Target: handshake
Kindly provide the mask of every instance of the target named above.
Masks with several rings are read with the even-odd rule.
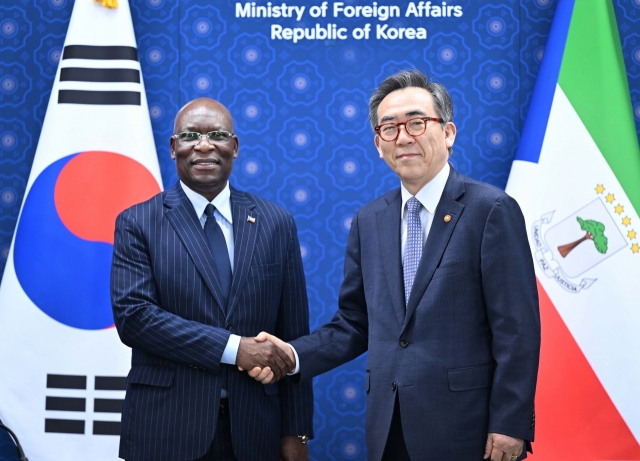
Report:
[[[241,371],[246,370],[251,377],[264,384],[268,384],[276,382],[295,370],[296,366],[295,356],[291,347],[285,342],[276,337],[265,332],[262,332],[254,338],[246,337],[241,338],[236,359],[236,364]]]

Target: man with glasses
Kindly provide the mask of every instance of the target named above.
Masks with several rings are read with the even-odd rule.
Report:
[[[540,343],[540,325],[536,282],[524,219],[517,203],[501,190],[461,175],[448,162],[456,135],[451,98],[441,84],[432,83],[421,72],[410,69],[387,78],[371,96],[369,114],[379,155],[400,178],[400,187],[362,207],[353,218],[346,251],[344,277],[339,296],[339,308],[332,321],[309,335],[289,342],[299,381],[304,382],[368,351],[365,387],[368,395],[366,425],[368,457],[369,461],[465,461],[476,460],[511,461],[525,457],[534,433],[534,402]],[[249,374],[266,383],[271,379],[266,369],[253,369]],[[256,339],[278,341],[274,336],[262,334]]]
[[[271,342],[257,342],[252,338],[263,329],[289,340],[309,333],[306,288],[295,224],[290,214],[275,204],[229,186],[229,179],[239,146],[229,111],[217,101],[201,97],[188,103],[177,113],[170,145],[179,180],[175,186],[119,214],[116,225],[111,290],[115,323],[122,342],[132,348],[132,363],[122,415],[120,457],[130,461],[214,460],[219,461],[307,461],[308,453],[305,443],[312,434],[313,402],[311,383],[301,386],[286,381],[262,386],[238,368],[261,367],[270,370],[268,378],[277,381],[294,367],[287,354]]]

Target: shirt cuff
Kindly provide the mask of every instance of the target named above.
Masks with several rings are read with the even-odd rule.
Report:
[[[241,337],[237,335],[231,334],[229,337],[227,344],[222,354],[221,363],[235,365]]]
[[[295,359],[295,368],[293,372],[289,373],[286,374],[288,375],[294,375],[299,373],[300,369],[299,358],[297,353],[295,349],[291,344],[287,343],[293,352]]]

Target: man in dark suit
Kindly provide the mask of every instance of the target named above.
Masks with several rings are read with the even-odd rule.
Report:
[[[308,305],[296,227],[291,215],[275,204],[230,187],[228,181],[238,150],[238,139],[233,133],[233,120],[227,109],[217,101],[204,98],[189,102],[177,114],[170,146],[180,181],[174,187],[122,212],[116,222],[111,292],[115,323],[122,342],[132,348],[132,363],[122,415],[120,457],[131,461],[226,460],[249,461],[308,460],[305,442],[312,434],[313,400],[311,382],[300,387],[285,380],[273,385],[262,385],[237,368],[261,367],[271,369],[270,379],[277,380],[294,367],[287,354],[271,342],[256,343],[253,338],[261,329],[290,340],[308,333]]]
[[[366,386],[368,401],[366,424],[368,455],[370,461],[469,461],[489,458],[494,461],[512,461],[526,455],[534,434],[534,402],[540,343],[540,328],[536,280],[523,217],[518,204],[501,190],[461,175],[447,162],[456,136],[451,99],[443,86],[430,82],[420,71],[403,71],[386,79],[374,93],[370,102],[370,119],[375,132],[375,144],[382,159],[399,176],[402,186],[362,207],[353,218],[345,256],[345,275],[339,298],[339,308],[332,321],[309,335],[290,342],[300,382],[304,382],[368,351]],[[264,368],[251,370],[250,375],[266,382],[270,380]],[[261,334],[257,339],[278,341],[273,336]]]

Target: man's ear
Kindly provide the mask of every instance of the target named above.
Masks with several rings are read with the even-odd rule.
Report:
[[[451,148],[453,146],[456,136],[457,132],[457,128],[453,122],[448,122],[445,126],[444,130],[445,132],[445,141],[447,148]]]
[[[234,135],[233,137],[234,143],[234,154],[233,158],[235,159],[238,157],[239,151],[239,141],[238,137]]]
[[[374,137],[374,143],[379,153],[379,158],[383,158],[382,149],[381,151],[380,144],[380,139],[379,135],[376,134]]]
[[[176,141],[174,136],[171,136],[170,139],[170,149],[171,159],[174,160],[175,160],[175,141]]]

